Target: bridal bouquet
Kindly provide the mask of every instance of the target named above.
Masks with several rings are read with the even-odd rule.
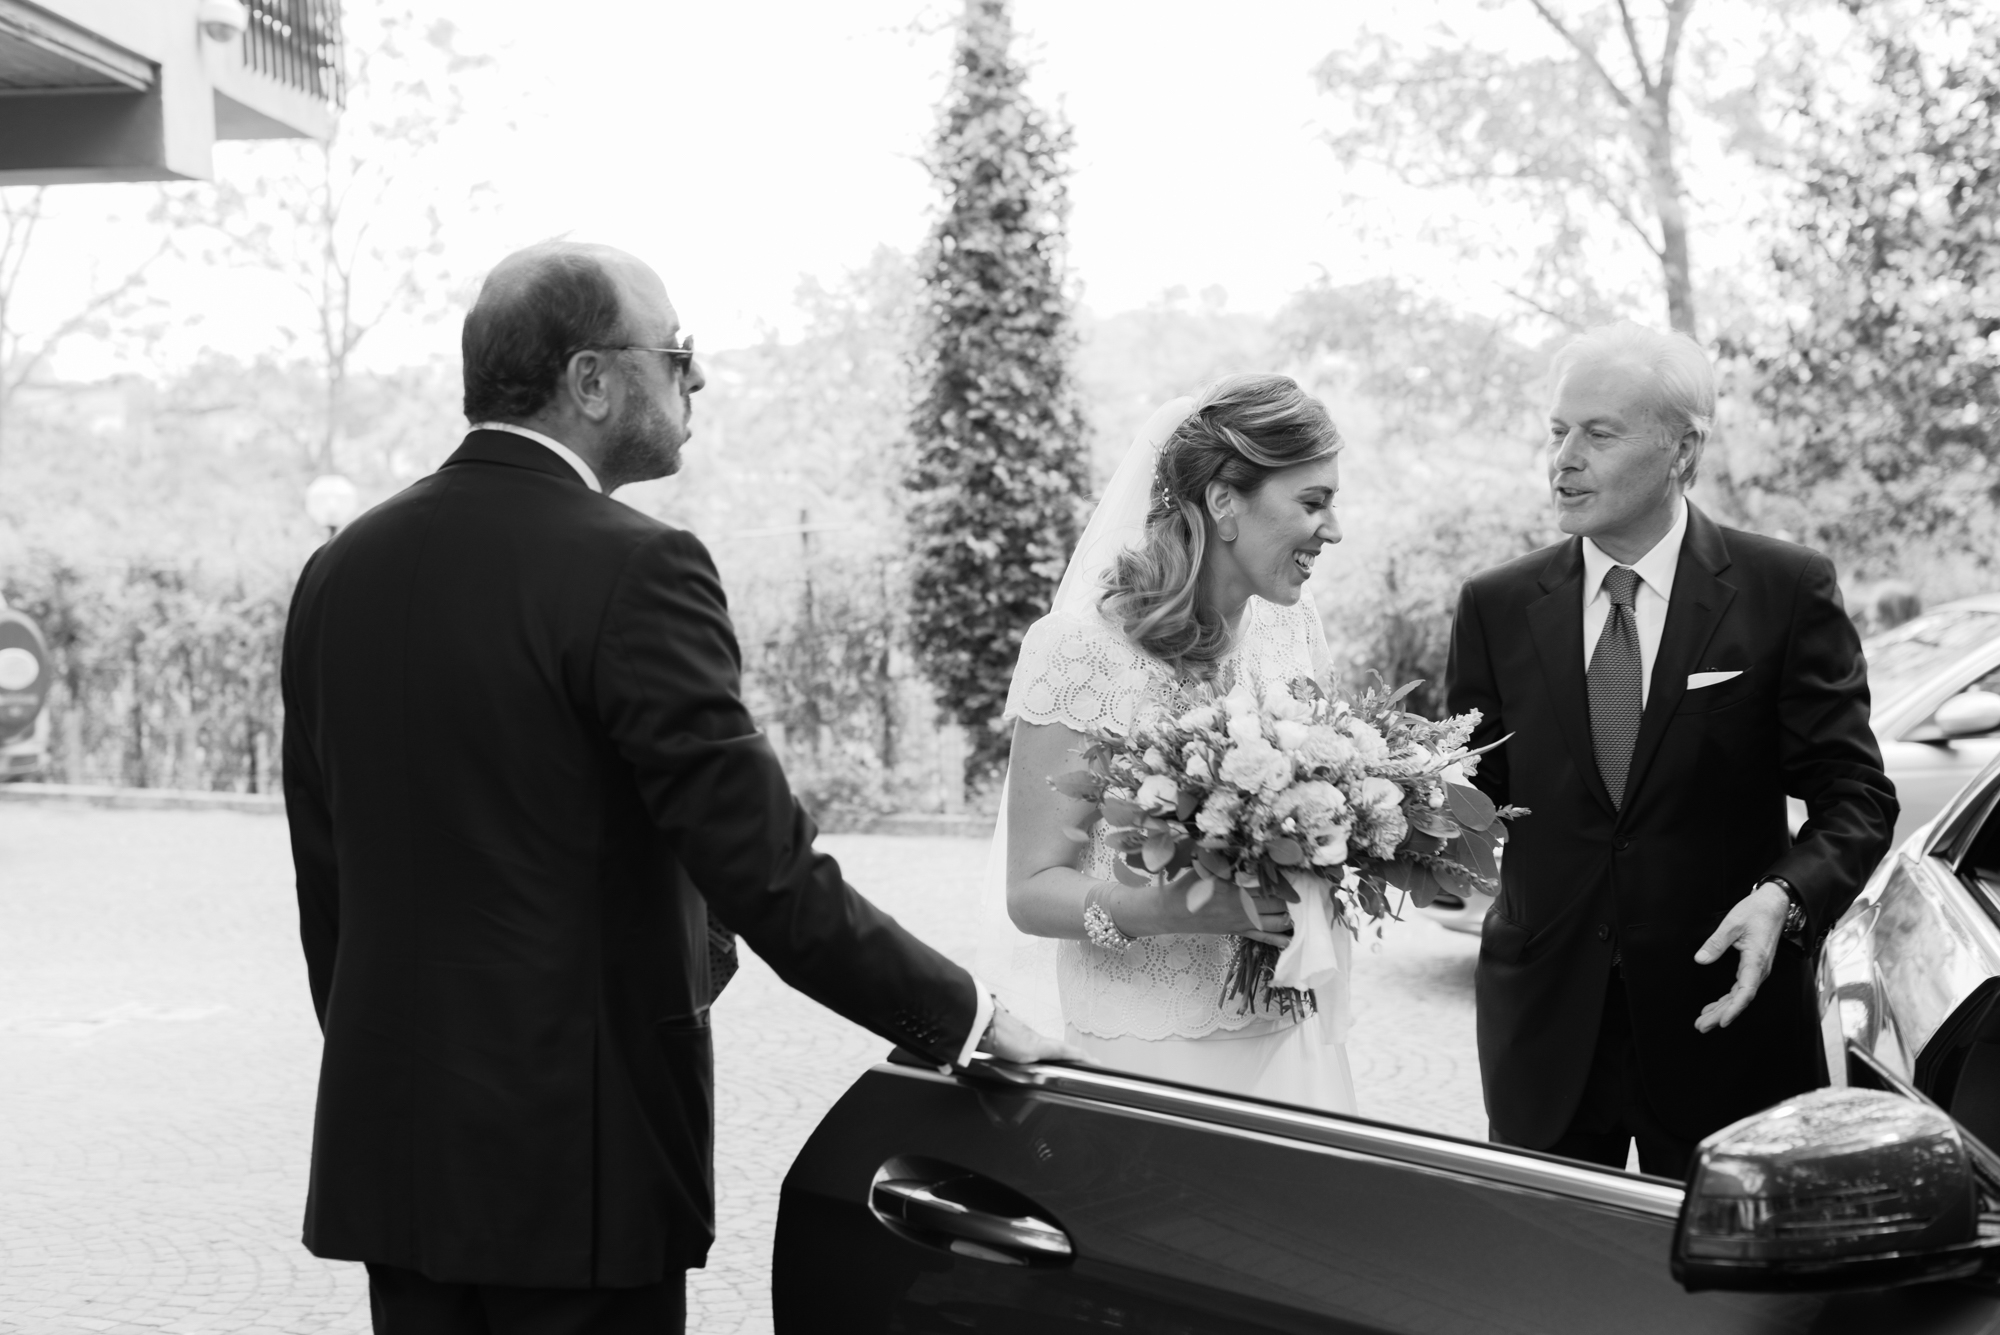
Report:
[[[1262,887],[1288,887],[1296,896],[1293,942],[1283,949],[1241,937],[1223,997],[1301,1015],[1314,1009],[1312,985],[1334,968],[1332,932],[1393,916],[1392,891],[1421,907],[1441,891],[1496,887],[1504,820],[1528,813],[1518,807],[1498,808],[1468,781],[1484,751],[1466,747],[1480,717],[1477,711],[1435,723],[1397,708],[1417,683],[1345,699],[1304,678],[1262,697],[1242,683],[1226,694],[1201,686],[1191,708],[1142,712],[1128,734],[1099,733],[1084,751],[1087,768],[1053,777],[1056,789],[1094,805],[1120,858],[1113,871],[1124,883],[1163,885],[1186,875],[1191,911],[1218,893],[1242,893]]]

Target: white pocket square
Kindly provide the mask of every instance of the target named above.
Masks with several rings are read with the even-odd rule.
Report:
[[[1692,674],[1687,679],[1686,689],[1691,691],[1722,683],[1743,675],[1741,670],[1701,672]]]

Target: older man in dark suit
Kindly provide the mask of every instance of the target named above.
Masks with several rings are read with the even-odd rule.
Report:
[[[1448,682],[1449,708],[1484,713],[1475,743],[1513,738],[1485,761],[1477,782],[1496,800],[1529,807],[1506,849],[1500,898],[1486,920],[1476,975],[1478,1050],[1494,1139],[1623,1168],[1634,1140],[1645,1172],[1681,1177],[1696,1141],[1734,1120],[1824,1081],[1810,967],[1816,945],[1887,849],[1898,806],[1869,726],[1866,669],[1829,560],[1803,547],[1719,526],[1686,501],[1714,415],[1714,373],[1693,341],[1627,324],[1594,331],[1557,356],[1548,471],[1565,542],[1476,575],[1463,589],[1454,624]],[[1803,799],[1809,817],[1795,840],[1786,827],[1786,795]]]
[[[674,472],[702,375],[659,278],[633,258],[604,248],[548,243],[508,258],[487,280],[464,326],[465,410],[475,429],[441,469],[360,518],[309,561],[295,596],[284,649],[285,779],[306,962],[325,1040],[304,1240],[317,1256],[367,1262],[377,1331],[519,1333],[681,1329],[685,1270],[702,1264],[712,1238],[711,947],[717,918],[808,995],[940,1066],[965,1061],[976,1047],[1018,1061],[1063,1053],[1000,1011],[965,971],[916,940],[843,882],[738,697],[739,655],[714,569],[700,542],[608,498],[619,485]]]

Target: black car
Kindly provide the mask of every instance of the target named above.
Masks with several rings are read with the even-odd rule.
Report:
[[[1824,944],[1817,973],[1830,1088],[1779,1104],[1704,1141],[1685,1184],[1353,1117],[1326,1114],[1092,1068],[996,1066],[945,1074],[896,1055],[863,1075],[821,1123],[785,1180],[773,1260],[774,1309],[779,1331],[1208,1332],[2000,1332],[2000,1161],[1988,1147],[2000,1147],[2000,759],[1994,759],[1886,859]],[[1906,693],[1911,728],[1950,699],[2000,683],[1995,664],[1935,632],[2000,625],[2000,598],[1944,609],[1968,624],[1931,620],[1901,638],[1952,667]],[[1909,741],[1953,753],[1979,728],[1940,727]]]
[[[863,1075],[818,1126],[784,1183],[771,1274],[778,1332],[1473,1332],[2000,1332],[2000,1291],[1983,1280],[2000,1245],[2000,1163],[1899,1076],[1857,1051],[1850,1085],[1793,1099],[1704,1141],[1685,1190],[1683,1184],[1355,1117],[1337,1116],[1084,1067],[977,1065],[948,1074],[896,1054]]]
[[[2000,638],[2000,595],[1989,594],[1946,604],[1897,627],[1870,637],[1864,644],[1871,691],[1871,722],[1899,800],[1898,839],[1932,818],[2000,753]]]
[[[1924,1089],[1986,1143],[2000,1147],[2000,1066],[1984,1053],[1987,1043],[2000,1043],[2000,1014],[1987,1026],[2000,976],[2000,759],[1995,760],[1884,860],[1826,940],[1817,968],[1822,1026],[1830,1057],[1846,1052],[1846,1061],[1830,1060],[1834,1081],[1872,1079],[1856,1063],[1864,1054],[1869,1066]]]

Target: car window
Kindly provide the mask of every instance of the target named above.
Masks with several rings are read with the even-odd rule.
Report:
[[[1903,740],[1928,742],[1942,740],[1947,735],[1938,727],[1934,715],[1903,734]],[[1963,692],[1981,691],[2000,694],[2000,668],[1996,668],[1964,687]],[[1993,731],[1983,733],[1956,733],[1955,737],[1992,736]]]
[[[1904,696],[1926,684],[1936,672],[1981,643],[2000,636],[2000,614],[1978,609],[1953,609],[1931,613],[1869,639],[1864,644],[1871,693],[1878,711],[1890,708]]]
[[[1958,870],[1961,877],[1970,888],[1985,895],[1989,903],[2000,904],[2000,804],[1996,804],[1984,814],[1982,826],[1973,837],[1958,861]]]

